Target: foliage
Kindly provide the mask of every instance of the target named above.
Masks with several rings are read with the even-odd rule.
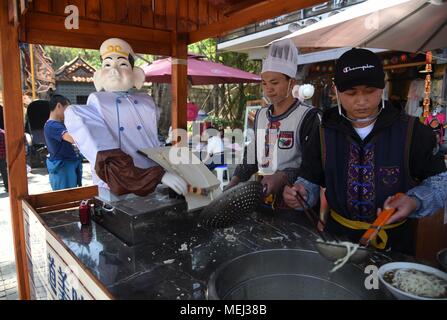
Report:
[[[93,67],[97,69],[101,67],[101,62],[99,50],[85,49],[63,47],[49,46],[45,46],[45,51],[50,57],[53,61],[53,66],[54,70],[58,70],[65,62],[68,62],[74,59],[79,55],[88,63]],[[138,54],[139,59],[136,60],[135,65],[141,66],[147,63],[155,60],[153,55]]]
[[[157,57],[153,55],[143,54],[137,54],[137,60],[135,61],[135,65],[141,67],[147,64],[147,63],[151,63],[156,60]]]
[[[245,107],[248,100],[260,99],[260,89],[259,85],[253,84],[223,84],[214,86],[213,96],[215,100],[213,108],[210,112],[212,116],[213,122],[220,121],[234,127],[242,127],[244,121],[243,117],[245,113]],[[210,60],[218,62],[231,67],[258,74],[260,73],[261,65],[260,61],[249,60],[247,54],[232,52],[217,52],[215,39],[207,39],[189,46],[189,52],[204,55]]]
[[[216,50],[216,44],[217,46],[215,39],[205,39],[205,40],[192,44],[188,46],[188,51],[189,53],[193,53],[201,55],[203,55],[208,59],[211,61],[217,61],[216,59],[217,55]]]
[[[45,46],[45,51],[50,57],[53,61],[53,66],[54,70],[58,70],[66,62],[68,62],[74,59],[79,55],[85,60],[93,67],[96,69],[100,67],[101,63],[99,54],[98,50],[84,49],[61,47],[49,46]]]
[[[221,117],[212,116],[208,116],[205,120],[210,122],[212,123],[214,127],[218,128],[225,127],[223,128],[229,127],[227,126],[233,127],[233,122],[227,119],[225,119]]]

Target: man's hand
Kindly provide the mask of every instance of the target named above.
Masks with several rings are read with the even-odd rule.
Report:
[[[300,195],[307,201],[307,192],[305,188],[302,184],[295,184],[292,186],[286,186],[284,189],[283,194],[283,198],[286,204],[290,207],[296,209],[301,209],[305,207],[305,205],[297,196],[298,191]]]
[[[63,134],[62,139],[72,144],[76,143],[75,142],[72,136],[67,132]]]
[[[388,197],[384,204],[384,208],[396,208],[396,211],[391,217],[386,224],[392,224],[401,221],[405,219],[417,208],[417,204],[415,200],[408,196],[403,194],[398,197],[394,196]]]
[[[265,195],[275,194],[279,192],[283,186],[285,186],[288,182],[286,174],[283,172],[279,171],[271,175],[268,175],[264,176],[261,182],[264,186],[265,190]]]
[[[163,176],[161,180],[161,182],[169,187],[177,193],[177,194],[182,195],[186,195],[188,191],[187,187],[187,183],[179,176],[175,174],[168,172],[166,172]]]

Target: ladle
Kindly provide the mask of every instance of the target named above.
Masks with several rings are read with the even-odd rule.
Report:
[[[297,199],[304,205],[303,208],[308,218],[311,222],[316,228],[321,238],[321,241],[316,241],[315,246],[316,250],[326,259],[332,261],[336,261],[345,257],[347,253],[347,249],[345,245],[341,244],[338,237],[331,233],[325,232],[332,237],[334,241],[329,242],[322,231],[318,227],[318,222],[324,225],[319,216],[302,196],[298,191],[297,193]],[[350,262],[359,263],[365,260],[369,255],[370,251],[365,247],[358,247],[356,251],[349,259]]]
[[[395,212],[397,210],[394,208],[387,208],[379,212],[375,221],[371,225],[368,230],[364,233],[359,242],[360,245],[355,252],[349,259],[348,262],[360,263],[367,259],[372,250],[371,251],[368,247],[370,243],[377,235],[381,229]],[[347,252],[347,248],[342,244],[319,241],[317,241],[316,246],[317,250],[321,255],[330,260],[335,261],[340,259],[346,256]],[[403,193],[399,193],[394,196],[396,198],[400,197]]]

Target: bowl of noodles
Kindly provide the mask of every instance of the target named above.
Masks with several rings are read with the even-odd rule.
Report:
[[[391,293],[394,297],[400,300],[447,300],[447,273],[437,269],[422,264],[401,262],[395,262],[382,265],[379,269],[379,277],[380,281]]]

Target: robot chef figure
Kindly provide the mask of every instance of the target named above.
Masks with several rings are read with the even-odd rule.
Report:
[[[114,38],[105,41],[101,46],[100,51],[102,62],[102,67],[94,73],[94,83],[98,92],[90,94],[86,105],[71,105],[65,112],[65,123],[69,132],[73,137],[81,152],[91,164],[93,182],[99,186],[101,196],[101,189],[109,190],[116,196],[132,193],[140,196],[144,196],[154,191],[156,186],[161,182],[165,184],[179,194],[187,194],[187,183],[177,175],[165,171],[151,160],[139,154],[137,150],[159,146],[157,135],[157,124],[159,117],[159,111],[151,97],[144,93],[133,93],[128,91],[134,87],[140,89],[144,83],[145,75],[141,68],[134,66],[135,54],[128,43],[120,39]]]

